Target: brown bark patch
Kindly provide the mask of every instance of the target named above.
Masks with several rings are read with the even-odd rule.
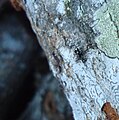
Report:
[[[119,120],[119,116],[115,109],[111,106],[110,102],[106,102],[103,106],[102,109],[103,113],[104,111],[106,115],[106,120]]]
[[[15,9],[17,11],[21,11],[22,10],[22,6],[20,0],[10,0],[10,1],[12,5]]]
[[[63,114],[62,114],[57,110],[57,106],[54,99],[53,93],[49,91],[46,95],[45,97],[44,104],[45,111],[49,119],[50,120],[64,120],[64,118]]]

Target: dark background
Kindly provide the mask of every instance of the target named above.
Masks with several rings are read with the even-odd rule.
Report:
[[[63,92],[63,88],[60,85],[58,81],[53,76],[49,68],[47,60],[43,51],[38,43],[38,41],[35,35],[32,30],[29,22],[23,10],[19,12],[15,11],[8,0],[0,0],[0,120],[73,120],[71,109],[71,108]]]

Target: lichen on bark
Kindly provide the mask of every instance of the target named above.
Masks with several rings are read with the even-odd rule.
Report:
[[[103,51],[107,56],[115,58],[116,56],[118,59],[119,53],[119,1],[117,0],[110,0],[105,2],[101,5],[103,6],[95,12],[94,17],[95,22],[93,23],[95,24],[94,29],[97,29],[100,35],[94,40],[96,41],[98,48],[99,46],[99,49]]]
[[[72,107],[73,112],[75,120],[95,120],[99,119],[103,120],[101,109],[102,105],[107,101],[113,104],[115,108],[119,109],[118,102],[119,104],[119,90],[118,92],[119,84],[118,80],[119,74],[119,60],[116,58],[109,58],[112,57],[116,57],[118,50],[114,54],[115,50],[115,43],[111,44],[112,36],[114,36],[114,40],[116,40],[117,34],[116,34],[118,29],[116,29],[117,21],[113,17],[111,10],[115,13],[118,9],[118,4],[114,11],[110,6],[116,6],[115,1],[108,0],[108,2],[101,0],[71,0],[67,2],[63,0],[41,0],[43,1],[36,0],[32,1],[26,0],[26,3],[24,5],[25,10],[33,28],[38,38],[40,44],[44,50],[48,59],[49,63],[55,77],[57,77],[64,88],[64,91]],[[69,8],[70,6],[71,14],[69,15],[66,14],[65,7]],[[105,8],[109,8],[108,12],[104,12]],[[109,44],[105,41],[109,41],[111,48],[109,48]],[[109,25],[106,24],[108,19]],[[103,18],[107,15],[107,19]],[[113,33],[111,37],[110,33]],[[101,42],[106,44],[100,44]],[[106,45],[103,47],[100,45]],[[99,20],[97,24],[97,20]],[[68,3],[68,5],[65,4]]]

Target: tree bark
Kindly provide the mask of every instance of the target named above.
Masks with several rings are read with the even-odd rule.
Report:
[[[118,112],[119,108],[119,80],[118,82],[119,74],[119,29],[119,0],[22,0],[22,4],[25,11],[31,23],[33,29],[36,34],[40,44],[45,52],[50,66],[54,76],[58,78],[64,89],[64,91],[69,101],[72,108],[75,120],[104,120],[105,116],[101,109],[104,103],[109,102]]]

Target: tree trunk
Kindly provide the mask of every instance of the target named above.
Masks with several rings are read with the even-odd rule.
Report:
[[[118,82],[119,74],[119,27],[119,0],[22,0],[22,4],[25,11],[31,23],[33,29],[36,34],[40,44],[44,50],[48,59],[50,67],[55,77],[57,77],[62,85],[65,93],[72,107],[73,112],[75,120],[105,120],[105,115],[101,110],[104,103],[109,102],[118,112],[119,108],[119,80]]]

